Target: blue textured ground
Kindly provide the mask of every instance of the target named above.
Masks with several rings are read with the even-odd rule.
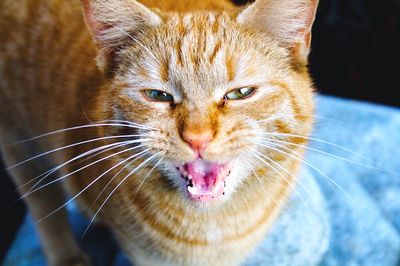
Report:
[[[306,165],[302,171],[297,193],[293,193],[292,198],[268,237],[260,247],[255,251],[247,265],[289,266],[311,266],[315,265],[328,266],[400,266],[400,176],[340,160],[310,150],[306,156],[311,165]],[[400,173],[400,110],[352,101],[320,96],[318,100],[318,115],[332,119],[319,118],[314,137],[335,143],[362,154],[369,158],[372,162],[324,143],[313,141],[310,146],[367,165],[378,165],[385,169]],[[29,216],[22,227],[5,261],[5,266],[44,265],[44,260]],[[113,264],[119,266],[130,265],[121,254],[114,257],[118,252],[117,248],[110,239],[110,234],[102,228],[94,226],[82,243],[85,249],[94,256],[95,264],[100,266]],[[84,219],[72,211],[71,219],[77,236],[81,234],[87,223]],[[331,182],[327,181],[326,176],[332,178]],[[340,190],[338,186],[342,187],[345,191]]]

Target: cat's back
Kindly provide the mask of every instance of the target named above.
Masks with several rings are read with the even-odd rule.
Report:
[[[56,55],[63,56],[57,52],[64,50],[62,44],[67,41],[70,45],[77,40],[83,32],[87,32],[84,26],[83,19],[81,13],[81,8],[79,0],[60,1],[56,0],[4,0],[0,2],[0,34],[1,32],[0,53],[2,62],[7,60],[19,58],[21,63],[29,61],[39,63],[45,59],[54,59]],[[41,56],[47,56],[47,58],[41,58]]]
[[[8,130],[20,131],[24,129],[31,129],[33,134],[54,129],[65,125],[68,118],[74,124],[72,116],[76,110],[81,111],[79,99],[84,98],[82,94],[91,92],[89,88],[95,88],[98,82],[95,77],[98,76],[95,60],[96,53],[82,16],[80,1],[76,0],[63,1],[59,0],[2,0],[0,5],[0,134],[3,127]],[[70,115],[64,120],[59,118],[64,115]],[[57,119],[53,115],[57,113]]]

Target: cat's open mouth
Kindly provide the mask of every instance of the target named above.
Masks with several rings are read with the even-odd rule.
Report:
[[[230,174],[231,168],[231,163],[224,164],[220,164],[211,162],[204,161],[202,158],[198,158],[193,161],[177,167],[182,177],[185,181],[186,188],[189,198],[195,201],[202,202],[207,202],[215,200],[219,198],[224,195],[225,181],[226,177]]]

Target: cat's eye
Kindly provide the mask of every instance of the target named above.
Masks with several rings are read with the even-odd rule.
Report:
[[[237,89],[231,91],[224,96],[224,99],[229,100],[238,100],[248,98],[254,94],[256,90],[256,88],[252,87],[245,87]]]
[[[148,89],[150,90],[144,90],[143,92],[145,96],[151,100],[161,102],[172,102],[173,100],[173,96],[163,91],[157,90],[152,90]]]

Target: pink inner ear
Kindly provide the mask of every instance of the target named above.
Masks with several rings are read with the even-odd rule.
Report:
[[[311,44],[311,30],[315,19],[315,15],[317,11],[318,5],[318,0],[312,0],[310,4],[310,8],[307,9],[308,13],[307,11],[305,22],[305,28],[304,28],[299,31],[304,39],[304,43],[307,48],[309,48]]]
[[[318,0],[310,0],[307,6],[306,13],[301,14],[297,14],[304,22],[304,26],[298,29],[297,33],[301,41],[296,42],[292,44],[291,48],[292,50],[292,54],[297,58],[301,60],[306,60],[309,50],[311,46],[312,33],[311,32],[318,6]]]
[[[82,3],[85,20],[92,34],[96,41],[99,41],[99,36],[101,36],[103,31],[110,28],[111,26],[94,19],[92,7],[91,9],[91,1],[89,0],[81,0]]]
[[[107,29],[113,27],[96,19],[92,5],[92,0],[81,0],[83,8],[83,13],[85,21],[89,29],[95,44],[101,52],[102,57],[98,57],[98,63],[100,67],[105,69],[108,66],[113,65],[112,61],[114,60],[114,56],[115,51],[113,49],[103,42],[102,37],[104,33]]]
[[[241,12],[238,18],[238,22],[244,24],[257,28],[274,37],[292,51],[292,53],[296,59],[302,61],[307,60],[307,57],[311,41],[311,29],[314,21],[315,15],[318,5],[319,0],[256,0],[256,2]]]

